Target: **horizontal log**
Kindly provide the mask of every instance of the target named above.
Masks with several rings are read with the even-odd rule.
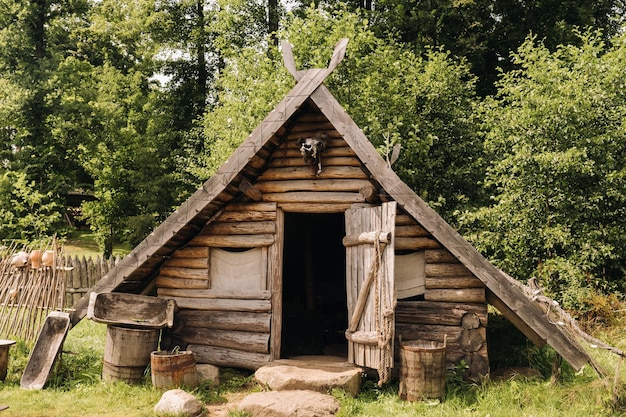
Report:
[[[322,172],[317,176],[311,172],[310,166],[302,166],[300,167],[274,168],[267,169],[256,181],[294,180],[301,179],[368,179],[368,175],[359,167],[331,166],[323,167]]]
[[[224,212],[234,212],[241,211],[246,212],[259,211],[272,212],[276,212],[276,203],[260,202],[254,202],[252,203],[236,203],[230,204],[225,207]]]
[[[377,202],[380,201],[380,197],[378,191],[370,182],[359,189],[359,193],[367,203],[372,203],[372,204]]]
[[[162,266],[159,270],[159,275],[172,278],[193,279],[206,280],[209,278],[209,274],[208,269],[202,269],[188,268],[178,267]]]
[[[278,149],[282,150],[285,149],[299,149],[300,145],[298,143],[299,139],[310,137],[316,138],[320,133],[324,133],[327,137],[325,140],[326,144],[326,148],[335,147],[344,147],[348,146],[344,139],[342,137],[329,122],[324,122],[326,123],[303,125],[298,123],[293,127],[288,136],[288,140],[282,143]]]
[[[432,250],[425,250],[425,259],[426,263],[434,264],[435,263],[457,263],[458,261],[448,250],[444,249],[436,249]]]
[[[323,167],[340,166],[344,166],[361,167],[362,165],[361,161],[354,156],[342,156],[332,157],[324,156],[323,161]],[[304,163],[302,156],[288,158],[275,155],[274,157],[268,166],[271,168],[302,166]]]
[[[157,276],[155,283],[158,289],[159,288],[190,289],[205,289],[209,288],[209,279],[200,280],[202,279],[188,279],[176,278],[161,276]]]
[[[486,342],[486,328],[479,328],[475,329],[463,329],[459,337],[458,342],[462,350],[466,352],[475,352],[479,350]]]
[[[430,301],[459,302],[472,303],[486,302],[485,288],[470,288],[468,289],[427,289],[424,295],[425,300]]]
[[[358,192],[363,186],[372,186],[368,180],[360,179],[310,179],[308,180],[295,180],[267,181],[257,182],[256,187],[264,193],[278,193],[296,191],[330,191],[334,192],[339,191]]]
[[[209,260],[208,256],[204,257],[174,257],[166,260],[163,266],[170,267],[179,267],[195,269],[208,269],[209,264]],[[205,250],[205,255],[208,255],[207,250]]]
[[[222,222],[214,222],[204,228],[200,234],[201,235],[209,234],[220,235],[244,235],[267,234],[272,234],[276,233],[275,221],[247,221],[245,222],[230,222],[226,223]]]
[[[244,222],[267,221],[276,221],[276,211],[257,211],[251,210],[249,211],[225,211],[216,219],[215,223],[222,222]]]
[[[431,235],[424,229],[420,226],[416,224],[408,225],[402,225],[398,226],[396,223],[395,237],[427,237]]]
[[[463,317],[467,314],[475,314],[479,319],[482,326],[487,326],[488,313],[486,304],[468,304],[422,301],[398,301],[396,309],[396,322],[423,324],[439,324],[443,325],[460,326]]]
[[[396,226],[411,225],[418,225],[418,223],[411,217],[406,214],[405,214],[400,210],[397,211],[395,222]]]
[[[440,263],[430,264],[426,263],[425,270],[426,277],[443,277],[466,276],[471,275],[471,273],[463,264],[459,263]]]
[[[351,148],[347,146],[341,147],[334,147],[326,148],[322,153],[322,164],[325,157],[342,157],[355,156],[355,152]],[[288,148],[286,149],[279,149],[274,153],[285,158],[302,157],[299,148]]]
[[[230,312],[212,311],[190,310],[185,309],[179,311],[176,315],[176,320],[182,322],[184,327],[207,328],[221,330],[232,330],[254,332],[265,333],[270,331],[271,313]]]
[[[248,181],[244,179],[239,185],[239,190],[243,193],[249,198],[254,201],[262,201],[263,197],[262,192],[257,189],[257,188]]]
[[[218,247],[227,248],[250,248],[270,246],[274,243],[274,234],[260,234],[258,235],[198,235],[190,241],[189,245],[198,246]]]
[[[178,249],[172,254],[172,258],[202,258],[207,259],[209,255],[209,249],[206,247],[183,247],[185,248]]]
[[[228,348],[258,353],[269,353],[269,333],[258,333],[234,331],[209,329],[207,328],[184,328],[183,330],[175,334],[180,339],[189,344],[203,344],[209,346]]]
[[[379,336],[378,332],[372,331],[358,331],[352,332],[346,331],[345,336],[347,340],[361,345],[374,346],[378,345]]]
[[[436,240],[424,237],[396,237],[394,240],[394,246],[395,250],[417,250],[434,249],[441,248],[440,244]]]
[[[451,289],[480,288],[484,288],[484,283],[474,276],[472,275],[466,275],[468,276],[442,277],[426,277],[425,281],[425,285],[427,289]]]
[[[479,317],[477,314],[468,312],[462,317],[461,321],[461,325],[463,329],[471,330],[472,329],[476,329],[480,327],[481,326],[481,322]]]
[[[217,290],[213,289],[188,291],[183,289],[171,289],[165,290],[161,291],[163,296],[195,298],[210,299],[229,299],[252,300],[267,300],[271,299],[271,292],[266,290]]]
[[[296,192],[272,193],[268,193],[264,194],[264,200],[278,203],[279,205],[282,203],[357,203],[365,201],[362,195],[357,192],[316,192],[294,191]]]
[[[342,241],[345,247],[350,247],[365,244],[381,243],[388,244],[391,242],[392,236],[392,232],[382,232],[375,231],[371,232],[365,232],[355,235],[345,236]]]
[[[207,299],[195,298],[173,297],[169,297],[175,300],[179,308],[194,309],[212,311],[233,311],[256,312],[267,312],[271,311],[271,304],[269,300],[253,300],[231,299]],[[157,294],[161,297],[165,297],[161,289],[157,289]]]
[[[343,213],[347,210],[352,207],[352,203],[281,203],[280,207],[284,212],[301,213],[316,213],[320,214],[325,213]]]
[[[222,367],[242,368],[244,369],[255,370],[270,362],[270,355],[266,354],[256,353],[233,349],[214,347],[198,344],[189,344],[186,349],[193,352],[197,363],[204,364],[211,364],[215,366]]]

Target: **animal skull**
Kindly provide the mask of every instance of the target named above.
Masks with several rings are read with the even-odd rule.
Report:
[[[322,133],[315,136],[316,138],[309,137],[305,138],[300,138],[298,141],[300,152],[305,162],[309,164],[313,173],[318,177],[322,170],[321,159],[321,154],[326,147],[326,140],[329,135]]]

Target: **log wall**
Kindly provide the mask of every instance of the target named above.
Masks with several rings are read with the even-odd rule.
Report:
[[[379,203],[387,199],[386,193],[378,188],[353,151],[320,113],[306,113],[298,119],[284,141],[276,140],[277,148],[271,154],[264,148],[241,172],[240,186],[228,190],[231,196],[239,194],[238,203],[230,203],[203,228],[183,249],[179,249],[161,268],[156,281],[158,295],[175,299],[180,309],[173,332],[175,339],[194,352],[199,363],[254,369],[280,357],[282,306],[282,212],[319,213],[343,213],[354,204]],[[469,366],[468,375],[474,379],[489,372],[486,339],[487,311],[484,286],[425,230],[409,216],[399,212],[396,217],[395,250],[400,253],[423,251],[425,259],[425,292],[421,301],[399,299],[396,314],[396,335],[403,340],[417,339],[440,340],[447,334],[449,368],[463,360]],[[260,288],[235,291],[211,288],[211,248],[242,250],[249,248],[264,248],[264,278]],[[315,137],[321,131],[327,134],[326,147],[322,154],[322,172],[318,175],[304,162],[297,143],[300,138]]]
[[[252,202],[244,204],[231,204],[212,220],[183,248],[178,250],[162,266],[156,279],[158,296],[174,299],[179,309],[176,315],[176,323],[171,333],[174,340],[195,353],[198,363],[210,363],[220,366],[231,366],[255,369],[271,360],[270,341],[272,312],[271,293],[267,288],[271,268],[266,261],[260,263],[262,271],[257,274],[263,281],[247,286],[261,289],[228,290],[211,288],[211,251],[215,248],[239,251],[257,248],[267,248],[275,243],[277,208],[276,203]],[[237,273],[239,265],[234,265],[233,274]],[[263,253],[267,261],[267,249]]]
[[[489,372],[486,331],[487,321],[487,308],[484,284],[453,256],[412,219],[399,212],[396,223],[396,251],[424,251],[425,263],[425,287],[424,300],[399,300],[396,309],[396,337],[400,340],[431,340],[442,342],[445,335],[447,342],[446,357],[447,367],[452,368],[464,362],[468,367],[465,371],[465,377],[472,380],[478,380]],[[396,348],[396,360],[399,360],[399,352]]]

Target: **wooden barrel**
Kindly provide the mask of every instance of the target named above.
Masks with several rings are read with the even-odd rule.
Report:
[[[446,361],[446,344],[445,339],[443,343],[431,341],[422,341],[418,340],[402,342],[400,346],[400,363],[401,361],[399,392],[400,397],[405,400],[413,401],[432,398],[442,398],[445,393]]]
[[[104,380],[117,381],[123,381],[129,383],[139,383],[143,378],[146,367],[150,364],[150,353],[158,348],[160,329],[139,329],[112,325],[108,325],[107,330],[104,353],[104,360],[102,376]]]
[[[195,355],[190,351],[179,351],[175,352],[165,351],[156,351],[151,353],[151,376],[154,387],[162,389],[168,389],[184,387],[189,388],[196,388],[199,384],[199,378],[196,366]]]
[[[0,342],[0,381],[4,381],[6,378],[8,369],[9,357],[9,347],[16,343],[15,341],[11,340],[6,340],[2,339]]]

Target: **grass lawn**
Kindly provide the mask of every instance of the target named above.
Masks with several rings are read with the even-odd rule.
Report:
[[[85,256],[86,258],[98,256],[102,254],[102,252],[99,248],[95,238],[95,234],[88,231],[80,231],[76,230],[66,239],[63,245],[63,253],[68,256],[72,257],[77,256],[81,257]],[[133,249],[127,245],[116,245],[113,249],[113,255],[122,257],[130,252]]]
[[[619,379],[613,377],[619,362],[617,356],[597,350],[595,356],[610,374],[604,378],[599,378],[587,366],[581,373],[565,372],[564,381],[552,384],[542,378],[530,379],[520,377],[498,382],[485,382],[481,384],[467,384],[452,376],[448,379],[446,396],[443,401],[409,402],[400,400],[397,393],[398,381],[393,382],[379,389],[371,380],[364,381],[361,394],[354,399],[338,391],[332,392],[342,405],[338,416],[399,416],[406,416],[531,417],[566,416],[570,417],[623,416],[626,411],[625,391],[622,386],[626,373],[624,369],[619,370]],[[8,405],[9,409],[1,412],[0,416],[31,417],[81,417],[94,416],[125,417],[153,416],[153,408],[163,393],[151,386],[148,374],[143,384],[131,385],[101,381],[101,374],[106,326],[85,319],[68,333],[61,362],[43,390],[30,391],[19,388],[19,380],[27,362],[29,347],[20,342],[12,348],[7,380],[0,385],[0,404]],[[233,393],[257,391],[261,388],[252,381],[250,372],[226,369],[221,374],[222,383],[218,388],[200,387],[192,392],[205,404],[223,403]],[[623,348],[626,337],[626,331],[617,326],[604,336]],[[241,413],[230,411],[230,416],[245,416]]]

